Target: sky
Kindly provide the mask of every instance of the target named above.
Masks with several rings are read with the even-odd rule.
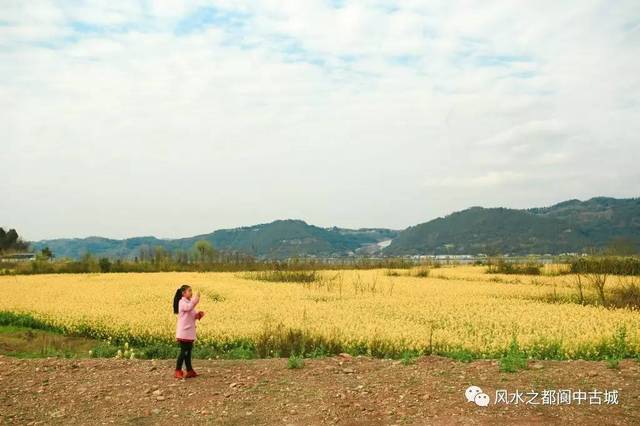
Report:
[[[172,238],[293,217],[321,226],[404,228],[472,206],[523,208],[548,205],[568,199],[598,196],[631,197],[640,196],[640,3],[636,1],[378,1],[255,0],[185,1],[44,1],[0,0],[0,226],[16,228],[27,240],[97,235],[115,238],[146,235]]]

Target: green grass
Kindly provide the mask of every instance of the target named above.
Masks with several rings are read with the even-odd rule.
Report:
[[[118,349],[118,347],[109,343],[105,342],[101,342],[95,346],[91,349],[91,356],[97,358],[112,358],[116,356]]]
[[[459,349],[450,351],[443,352],[438,354],[458,361],[465,362],[470,362],[478,358],[473,352],[465,349]]]
[[[607,362],[607,367],[611,369],[619,369],[619,364],[620,360],[619,358],[611,357],[606,360]]]
[[[56,327],[52,326],[43,321],[37,319],[30,315],[26,314],[16,313],[5,311],[0,311],[0,326],[4,326],[8,325],[28,328],[35,329],[52,331],[56,331],[60,332],[63,329]]]
[[[287,367],[287,368],[292,369],[300,369],[304,367],[304,359],[302,356],[294,355],[293,354],[288,358]]]
[[[21,326],[13,325],[0,325],[0,334],[4,334],[15,333],[28,330],[29,329]]]
[[[233,359],[252,359],[256,358],[256,353],[252,348],[248,347],[244,347],[240,346],[232,349],[227,352],[228,358]]]
[[[527,359],[519,348],[516,338],[514,337],[507,352],[499,359],[499,365],[500,371],[513,373],[518,371],[522,369],[526,369],[528,365]]]
[[[55,332],[35,329],[18,325],[0,325],[0,354],[21,358],[38,358],[53,357],[66,358],[87,357],[89,349],[95,344],[94,340],[79,337],[65,336]]]
[[[407,366],[415,363],[418,356],[420,355],[415,352],[409,351],[404,351],[401,356],[400,362],[401,360],[402,365]]]

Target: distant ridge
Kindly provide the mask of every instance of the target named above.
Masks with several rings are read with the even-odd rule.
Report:
[[[568,200],[549,207],[524,209],[490,208],[474,207],[407,228],[396,237],[383,253],[391,255],[432,254],[494,254],[498,253],[527,254],[556,254],[570,252],[581,252],[592,248],[602,249],[616,239],[624,239],[635,245],[636,249],[640,248],[640,198],[622,199],[596,197],[586,201]]]
[[[169,250],[190,250],[198,239],[209,241],[219,250],[242,252],[259,258],[280,259],[300,256],[335,257],[372,254],[394,256],[432,254],[555,254],[603,248],[616,239],[624,239],[640,250],[640,198],[620,199],[605,197],[596,197],[585,201],[567,200],[548,207],[521,209],[473,207],[399,231],[382,228],[349,229],[336,227],[324,228],[308,224],[301,220],[286,219],[263,224],[220,230],[187,238],[161,239],[149,236],[118,240],[98,237],[44,240],[31,244],[37,250],[49,245],[58,258],[63,257],[77,258],[88,252],[101,257],[122,258],[134,258],[142,247],[162,246]]]
[[[303,221],[288,219],[258,225],[219,230],[209,233],[186,238],[172,239],[160,239],[153,237],[138,237],[119,240],[96,237],[76,239],[56,239],[39,241],[32,244],[36,250],[49,246],[57,257],[79,258],[85,253],[114,258],[132,258],[138,255],[140,248],[161,246],[169,250],[190,250],[198,239],[211,242],[216,249],[241,252],[260,258],[280,259],[298,256],[317,256],[322,257],[339,256],[347,256],[386,240],[391,240],[400,232],[388,229],[350,229],[334,227],[324,228],[310,225]]]

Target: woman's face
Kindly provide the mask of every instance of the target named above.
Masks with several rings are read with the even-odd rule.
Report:
[[[184,290],[182,294],[184,298],[190,299],[192,296],[192,290],[189,286],[188,288]]]

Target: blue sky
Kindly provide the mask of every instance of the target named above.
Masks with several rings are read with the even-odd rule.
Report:
[[[3,208],[2,226],[16,227],[30,239],[86,235],[175,237],[284,218],[300,218],[317,225],[404,227],[474,205],[518,207],[542,206],[566,199],[606,195],[622,197],[639,196],[640,118],[640,3],[636,1],[510,2],[388,1],[67,1],[5,2],[0,27],[0,127],[4,162],[0,172],[0,198],[10,208]]]

